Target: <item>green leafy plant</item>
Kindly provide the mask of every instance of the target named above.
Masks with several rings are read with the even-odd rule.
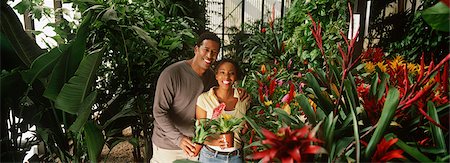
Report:
[[[203,144],[207,137],[211,135],[212,133],[212,124],[210,120],[205,118],[206,119],[198,119],[195,124],[195,128],[194,137],[192,138],[192,142],[200,144]]]
[[[243,119],[234,117],[231,115],[224,113],[223,112],[220,116],[215,119],[212,119],[212,124],[214,125],[214,129],[215,133],[221,134],[222,133],[226,133],[233,132],[238,129],[242,127],[240,124],[242,123]]]

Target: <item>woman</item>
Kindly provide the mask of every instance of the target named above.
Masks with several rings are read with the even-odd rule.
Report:
[[[212,119],[214,109],[218,107],[221,104],[225,104],[225,109],[221,112],[223,113],[231,115],[237,118],[243,118],[249,106],[249,97],[244,100],[239,98],[239,94],[237,89],[233,87],[234,82],[240,78],[240,73],[239,68],[234,61],[227,59],[223,59],[217,63],[215,71],[215,76],[219,86],[212,88],[198,97],[196,109],[196,119],[202,119],[207,118]],[[243,162],[242,155],[242,146],[239,134],[240,130],[234,131],[234,146],[230,148],[226,148],[226,142],[221,138],[215,135],[208,137],[204,144],[205,144],[200,152],[199,159],[200,162],[234,162],[238,163]]]

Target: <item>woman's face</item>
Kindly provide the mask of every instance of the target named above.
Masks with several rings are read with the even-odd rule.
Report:
[[[228,62],[224,62],[226,63],[222,63],[218,68],[216,74],[216,79],[219,85],[219,87],[224,88],[232,88],[233,83],[237,80],[237,74],[235,66],[232,63]]]

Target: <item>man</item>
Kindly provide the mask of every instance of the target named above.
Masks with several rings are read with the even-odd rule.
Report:
[[[195,109],[197,98],[201,93],[206,91],[217,84],[214,73],[211,69],[211,65],[216,59],[220,49],[220,40],[216,34],[209,32],[201,34],[194,48],[195,55],[192,59],[177,62],[164,69],[158,80],[155,95],[153,109],[153,114],[155,119],[154,124],[154,129],[152,137],[153,147],[153,156],[151,162],[157,163],[166,162],[172,162],[178,159],[197,159],[190,157],[195,149],[191,139],[194,133],[194,123]],[[245,91],[241,96],[249,96]]]

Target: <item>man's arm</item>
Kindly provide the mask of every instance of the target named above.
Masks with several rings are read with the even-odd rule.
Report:
[[[175,93],[174,88],[175,84],[174,84],[170,74],[164,71],[162,72],[158,80],[156,89],[155,94],[153,109],[153,114],[155,121],[159,127],[164,131],[165,136],[174,144],[179,145],[181,140],[183,136],[181,132],[175,127],[173,122],[169,115],[169,111],[173,102],[174,97]]]

